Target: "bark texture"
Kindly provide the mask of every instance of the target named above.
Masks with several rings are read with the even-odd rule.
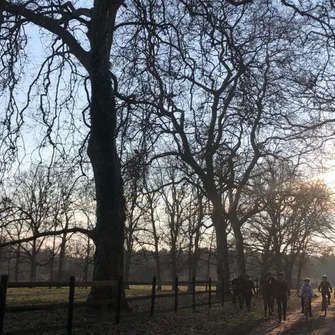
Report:
[[[110,50],[113,38],[113,31],[116,13],[123,1],[105,1],[101,0],[95,2],[92,20],[92,27],[90,32],[91,52],[91,66],[90,70],[91,90],[91,129],[88,147],[88,153],[93,169],[95,182],[96,200],[96,231],[93,281],[112,280],[114,284],[107,288],[92,287],[89,300],[112,299],[112,305],[116,304],[118,278],[123,274],[123,251],[125,210],[120,163],[116,143],[116,110],[114,89],[110,69]]]

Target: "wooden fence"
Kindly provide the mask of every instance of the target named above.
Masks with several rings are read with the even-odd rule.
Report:
[[[82,287],[105,287],[115,285],[115,281],[76,282],[74,276],[71,276],[69,282],[46,282],[24,283],[8,283],[8,275],[2,275],[0,286],[0,335],[15,335],[40,333],[67,329],[67,334],[72,334],[73,329],[104,322],[113,322],[115,319],[115,324],[119,324],[121,320],[123,287],[123,278],[119,277],[118,284],[117,301],[115,315],[110,315],[92,320],[80,322],[73,322],[74,307],[79,306],[88,306],[87,302],[75,302],[75,289]],[[156,294],[156,277],[154,277],[151,283],[128,282],[129,285],[151,285],[151,294],[146,296],[139,296],[126,298],[127,302],[146,300],[150,300],[150,311],[131,313],[123,313],[122,318],[126,318],[143,315],[148,315],[152,316],[156,313],[162,313],[172,311],[176,313],[179,309],[192,308],[194,312],[196,307],[207,305],[210,309],[212,305],[212,293],[217,292],[211,289],[213,284],[210,277],[207,281],[196,281],[194,277],[192,282],[179,281],[177,276],[174,282],[168,282],[161,285],[171,285],[174,289],[172,293]],[[61,308],[67,308],[67,323],[45,327],[5,331],[4,319],[5,313],[42,310],[60,309]],[[63,303],[17,306],[6,306],[7,288],[40,288],[42,287],[69,287],[69,293],[68,302]],[[168,298],[174,298],[174,307],[156,311],[155,306],[156,299]],[[179,305],[179,296],[192,295],[192,304],[181,307]],[[224,305],[224,282],[220,283],[220,299],[215,302]],[[208,297],[206,302],[196,304],[196,295],[206,294]],[[191,291],[184,292],[180,292],[179,287],[185,285],[191,285]],[[196,286],[205,285],[208,287],[208,291],[196,291]],[[108,305],[112,300],[99,300],[98,305]]]

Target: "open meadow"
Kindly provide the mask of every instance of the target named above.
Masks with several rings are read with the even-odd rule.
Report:
[[[7,293],[7,305],[14,306],[26,305],[47,304],[68,302],[69,287],[52,288],[44,287],[37,287],[35,288],[8,288]],[[126,289],[126,296],[129,297],[146,296],[151,295],[151,285],[130,285],[129,289]],[[82,302],[86,300],[90,290],[88,286],[87,288],[76,288],[75,293],[75,302]],[[157,291],[157,293],[174,294],[170,285],[162,285],[162,291]],[[187,286],[179,286],[179,292],[187,292]],[[197,291],[205,291],[206,287],[204,286],[197,286]]]
[[[131,286],[126,292],[132,312],[122,312],[120,325],[115,325],[115,314],[107,310],[103,311],[104,320],[99,323],[88,325],[89,322],[101,317],[100,311],[99,314],[80,305],[86,300],[90,288],[75,288],[75,302],[80,304],[74,307],[74,324],[80,325],[73,330],[73,334],[127,334],[131,335],[138,334],[148,335],[165,334],[248,334],[253,329],[259,327],[266,327],[277,323],[277,317],[263,318],[263,303],[261,298],[254,297],[252,305],[252,311],[248,313],[245,309],[239,310],[234,310],[231,301],[225,301],[224,306],[221,306],[221,299],[217,298],[214,291],[211,296],[211,309],[208,305],[209,295],[204,286],[197,287],[197,291],[205,293],[196,296],[196,304],[203,304],[192,311],[192,295],[182,295],[187,291],[187,286],[181,286],[178,296],[178,313],[173,313],[174,301],[174,296],[170,286],[163,286],[163,290],[157,293],[169,295],[165,298],[156,298],[155,315],[150,318],[150,299],[131,301],[133,297],[150,296],[151,288],[148,284],[139,286]],[[5,331],[12,331],[27,328],[48,327],[67,323],[67,309],[65,304],[64,308],[54,309],[50,308],[27,311],[7,312],[5,316]],[[69,288],[9,288],[7,298],[7,308],[24,306],[55,305],[59,303],[68,303]],[[300,306],[298,298],[293,298],[289,306],[290,312]],[[45,334],[66,334],[66,330],[45,332]]]

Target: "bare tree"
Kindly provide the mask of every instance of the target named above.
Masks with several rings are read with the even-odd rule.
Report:
[[[314,248],[315,238],[329,229],[330,224],[329,217],[329,213],[331,206],[331,195],[330,191],[324,184],[317,181],[312,182],[299,178],[294,166],[277,165],[272,162],[269,171],[269,179],[263,184],[264,200],[264,209],[250,221],[250,231],[248,236],[254,242],[254,246],[262,253],[262,275],[270,268],[274,267],[278,271],[285,271],[288,281],[291,281],[293,272],[296,266],[300,275],[302,267],[306,261],[306,255],[310,254]]]
[[[235,196],[244,189],[251,174],[263,156],[282,154],[284,146],[278,145],[295,136],[303,139],[324,121],[323,111],[328,99],[318,99],[324,93],[329,72],[325,76],[324,65],[329,71],[329,66],[322,56],[316,39],[310,38],[314,25],[306,26],[305,22],[311,18],[318,23],[327,16],[314,17],[320,6],[301,8],[286,0],[281,3],[297,11],[302,18],[290,15],[277,3],[271,4],[248,0],[207,1],[133,1],[128,11],[121,1],[97,0],[91,7],[81,8],[71,2],[26,1],[20,2],[2,0],[0,4],[1,12],[1,83],[6,93],[6,112],[1,124],[1,168],[8,171],[8,164],[15,156],[19,147],[18,142],[35,95],[39,98],[37,111],[31,119],[41,120],[44,133],[39,153],[48,145],[52,148],[51,160],[57,155],[62,155],[75,142],[79,142],[79,157],[85,162],[83,151],[87,149],[95,181],[96,227],[92,232],[76,227],[62,230],[61,234],[80,231],[92,237],[96,245],[94,280],[112,279],[114,284],[109,290],[93,288],[90,298],[112,297],[115,302],[117,277],[123,273],[123,257],[125,206],[117,139],[123,121],[130,113],[143,112],[145,126],[155,135],[146,149],[151,162],[168,155],[177,157],[183,170],[187,166],[200,182],[198,186],[212,204],[212,220],[216,230],[218,257],[218,280],[223,276],[229,281],[229,265],[227,229],[230,222],[235,236],[240,272],[245,272],[244,244],[236,209],[240,202],[238,195],[231,203],[234,215],[230,220],[223,200],[228,189]],[[47,42],[50,47],[40,63],[31,83],[22,80],[29,43],[27,29],[41,28],[43,43]],[[25,103],[20,104],[16,96],[20,82],[28,87]],[[225,168],[237,157],[244,162],[235,174],[236,168],[222,171],[222,164]],[[310,92],[314,94],[318,115],[310,117]],[[77,103],[75,92],[81,90],[87,98],[84,107]],[[32,232],[36,235],[17,240],[23,242],[35,241],[48,233]],[[112,63],[110,59],[114,33],[122,36],[114,46]],[[74,140],[68,140],[68,134],[74,132],[78,137]],[[115,101],[116,97],[123,102],[117,107]],[[51,231],[49,235],[56,235],[60,231]],[[327,32],[333,26],[327,23]],[[83,125],[87,126],[87,131],[82,132]],[[317,85],[319,95],[313,91]],[[122,21],[116,25],[117,16]],[[61,80],[64,74],[69,80]],[[59,127],[63,123],[70,126]]]
[[[262,158],[271,155],[286,155],[284,147],[289,139],[297,135],[293,126],[295,117],[287,105],[293,101],[292,96],[298,84],[293,77],[293,64],[301,64],[308,51],[302,56],[299,50],[300,37],[303,21],[290,17],[277,6],[250,2],[239,7],[227,5],[223,2],[187,1],[162,3],[136,2],[137,9],[130,13],[130,20],[139,22],[134,29],[124,28],[124,35],[130,37],[118,42],[119,59],[125,57],[133,59],[132,64],[119,63],[126,68],[121,79],[125,92],[131,92],[137,110],[147,108],[147,123],[154,129],[157,136],[152,139],[152,152],[149,156],[151,163],[166,156],[176,157],[180,162],[179,166],[192,184],[191,174],[197,177],[199,187],[211,203],[213,224],[216,230],[218,258],[218,279],[224,278],[228,283],[230,275],[228,247],[228,224],[232,225],[238,256],[239,272],[245,273],[244,243],[241,227],[245,221],[240,219],[241,194]],[[224,200],[228,191],[231,197],[228,213]],[[257,203],[249,212],[246,218],[257,210]]]
[[[145,197],[148,209],[146,215],[143,216],[145,231],[146,239],[146,243],[151,240],[153,241],[148,243],[153,248],[152,255],[155,261],[156,271],[157,286],[157,290],[162,290],[161,264],[160,249],[161,242],[162,238],[159,230],[160,216],[158,213],[159,194],[149,189],[148,182],[145,182],[145,188],[146,192]],[[151,184],[153,183],[151,180]]]
[[[93,170],[96,190],[97,216],[95,235],[96,250],[95,257],[94,280],[114,280],[114,285],[111,289],[92,288],[91,299],[102,296],[116,299],[116,288],[118,276],[123,272],[123,226],[125,215],[120,165],[116,144],[116,117],[115,94],[117,90],[117,84],[111,71],[110,55],[115,29],[115,20],[123,1],[95,1],[91,7],[82,8],[71,2],[25,1],[19,2],[3,0],[0,5],[1,13],[1,59],[2,87],[8,91],[8,107],[3,125],[5,130],[2,136],[2,146],[5,156],[2,162],[7,163],[17,151],[16,143],[20,135],[19,131],[23,126],[28,107],[33,98],[32,90],[40,81],[43,93],[39,94],[41,119],[46,131],[44,143],[51,143],[54,148],[61,138],[56,130],[59,123],[55,122],[63,106],[73,105],[67,112],[67,120],[73,121],[70,128],[80,135],[79,127],[74,124],[75,118],[73,106],[75,102],[74,93],[78,83],[85,85],[88,105],[83,112],[83,122],[90,127],[83,137],[82,150],[87,146],[87,151]],[[41,65],[27,92],[26,103],[21,109],[15,101],[15,93],[20,81],[20,71],[26,66],[21,62],[26,54],[26,47],[29,43],[28,35],[26,31],[28,25],[39,28],[50,46],[48,55],[42,60]],[[68,70],[68,89],[62,90],[61,82],[62,74]],[[61,96],[64,92],[68,93],[62,100]],[[89,117],[85,114],[88,109]],[[53,131],[56,136],[52,138]],[[69,140],[68,147],[72,144]]]
[[[144,158],[139,151],[135,150],[133,154],[130,154],[123,166],[123,170],[126,205],[127,211],[126,210],[125,231],[125,250],[124,279],[128,289],[129,273],[131,264],[131,260],[134,250],[134,245],[136,241],[136,234],[140,228],[141,219],[147,209],[143,204],[143,195],[142,195],[144,180],[146,175]]]
[[[57,194],[55,196],[54,215],[55,227],[64,231],[60,237],[58,264],[58,270],[57,281],[65,281],[63,270],[66,251],[66,245],[72,234],[68,234],[67,231],[71,228],[75,226],[75,215],[78,208],[77,202],[80,195],[79,190],[80,179],[75,177],[70,171],[67,171],[65,165],[61,171],[54,171],[55,186],[57,190]]]
[[[4,205],[10,219],[2,222],[8,234],[12,240],[16,240],[21,237],[16,235],[31,235],[35,236],[39,233],[48,231],[51,227],[52,223],[55,189],[48,177],[48,169],[40,165],[35,168],[33,167],[28,171],[16,177],[14,182],[10,186],[12,193],[6,196]],[[45,239],[43,236],[42,238],[33,240],[21,245],[21,249],[29,260],[31,268],[30,271],[30,281],[34,282],[36,278],[37,256],[41,249]]]
[[[86,183],[82,183],[79,192],[80,195],[76,205],[77,211],[77,216],[76,220],[79,221],[80,219],[80,225],[84,228],[88,230],[92,230],[95,225],[95,214],[94,191],[94,186],[92,180],[86,180]],[[86,235],[82,235],[82,240],[85,240],[76,244],[76,252],[80,251],[81,258],[83,262],[81,264],[83,272],[82,277],[84,282],[89,280],[89,267],[93,261],[93,257],[95,250],[95,246],[91,238]]]
[[[187,208],[189,212],[186,216],[187,218],[187,225],[184,229],[184,233],[188,238],[187,242],[188,258],[188,281],[190,282],[197,277],[197,272],[199,261],[201,257],[201,245],[203,234],[205,230],[204,222],[205,218],[205,206],[203,196],[198,189],[193,187],[188,206]],[[189,283],[188,290],[193,290],[193,286]]]
[[[170,185],[162,188],[158,191],[161,197],[162,211],[164,216],[163,223],[165,220],[165,228],[163,228],[163,232],[165,241],[170,248],[169,253],[171,273],[171,280],[174,281],[178,274],[180,254],[184,246],[184,241],[183,228],[187,221],[187,206],[188,204],[187,199],[190,195],[190,189],[184,184],[180,185],[176,183],[178,178],[178,171],[173,166],[167,167],[166,176],[161,176],[166,178]]]

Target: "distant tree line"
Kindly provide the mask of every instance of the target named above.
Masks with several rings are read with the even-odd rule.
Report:
[[[64,166],[47,167],[39,164],[4,182],[0,206],[2,271],[9,274],[12,281],[29,280],[33,282],[37,280],[62,281],[67,280],[70,273],[74,273],[82,280],[90,280],[93,274],[94,238],[94,199],[91,182],[88,178],[64,172]],[[218,278],[214,271],[219,265],[216,231],[211,220],[212,206],[195,185],[188,183],[172,161],[166,161],[163,169],[156,170],[149,168],[140,176],[129,173],[135,157],[130,157],[124,167],[126,200],[124,271],[125,282],[133,280],[149,280],[155,274],[160,289],[162,281],[172,280],[178,275],[189,281],[194,277],[199,279]],[[320,244],[320,240],[332,234],[333,205],[332,192],[321,180],[308,180],[297,166],[265,159],[262,173],[249,180],[249,184],[243,191],[239,208],[240,219],[252,208],[253,216],[248,214],[242,229],[246,271],[256,277],[262,277],[268,271],[285,271],[289,283],[295,285],[301,281],[302,274],[309,270],[316,257],[330,254],[332,249],[327,243]],[[240,274],[236,242],[233,230],[228,220],[227,231],[227,248],[230,272],[229,279]],[[225,199],[225,206],[229,207],[229,200]]]

